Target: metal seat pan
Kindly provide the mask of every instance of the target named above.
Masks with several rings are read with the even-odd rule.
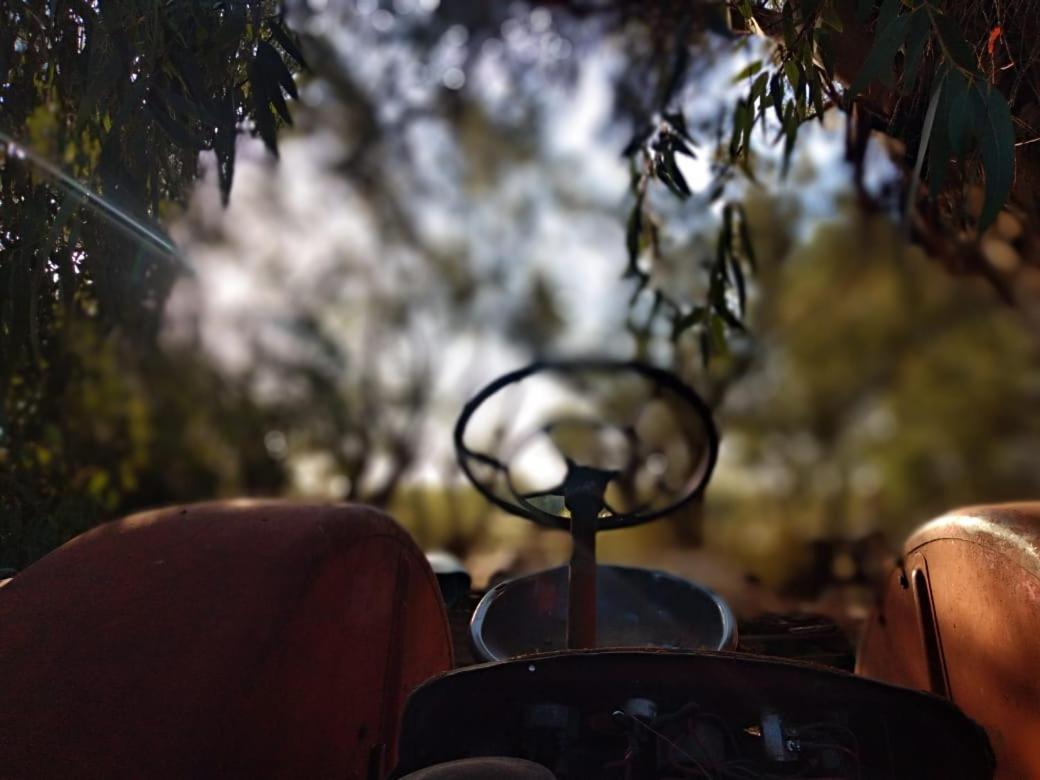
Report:
[[[727,604],[710,590],[673,575],[646,569],[602,565],[597,568],[597,648],[654,648],[692,650],[720,650],[736,645],[736,622]],[[504,582],[489,590],[477,606],[470,624],[470,635],[477,656],[486,662],[565,649],[568,589],[568,568],[560,567]]]

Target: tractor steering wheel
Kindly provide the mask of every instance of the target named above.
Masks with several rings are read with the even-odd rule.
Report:
[[[553,529],[570,529],[575,511],[595,517],[598,531],[638,525],[674,512],[703,492],[717,461],[719,438],[709,407],[695,391],[670,372],[638,362],[603,359],[565,361],[541,361],[499,377],[475,395],[463,408],[453,434],[460,469],[484,497],[505,511]],[[472,419],[496,395],[500,403],[506,390],[530,378],[542,379],[557,376],[556,392],[586,380],[591,396],[611,379],[649,390],[646,399],[633,405],[631,394],[618,390],[577,414],[571,408],[513,439],[514,446],[494,454],[469,447],[465,439]],[[525,491],[517,484],[531,477],[516,473],[510,464],[518,453],[538,438],[548,441],[563,466],[562,480],[549,487]],[[590,436],[601,441],[613,440],[613,446],[598,445],[578,453],[568,452],[562,443],[568,437],[587,441]],[[668,442],[655,444],[642,441],[645,434],[654,427]],[[520,408],[505,408],[512,424],[522,417]],[[651,406],[657,411],[654,424],[647,425],[645,411]],[[678,443],[686,452],[675,459],[668,455]],[[608,420],[608,408],[620,419]],[[602,378],[588,386],[588,377]],[[676,470],[684,476],[676,482]]]

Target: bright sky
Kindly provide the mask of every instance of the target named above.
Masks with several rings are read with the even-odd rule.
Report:
[[[257,348],[285,359],[300,359],[304,345],[285,325],[305,303],[349,356],[377,351],[382,365],[404,371],[418,344],[434,359],[432,406],[424,434],[424,458],[413,479],[441,480],[452,457],[450,430],[464,400],[494,376],[526,363],[531,357],[502,335],[503,314],[522,306],[533,269],[549,279],[568,321],[556,349],[561,354],[600,352],[628,355],[632,344],[623,332],[631,286],[619,278],[625,265],[624,221],[629,173],[621,155],[626,130],[611,122],[613,74],[626,63],[609,43],[582,54],[573,86],[543,82],[537,92],[537,156],[501,166],[496,179],[475,193],[466,186],[472,156],[438,119],[423,123],[407,138],[413,176],[423,186],[409,200],[419,232],[430,247],[469,258],[476,269],[500,268],[496,283],[479,287],[468,321],[460,323],[424,260],[382,233],[366,200],[333,169],[345,152],[341,132],[321,125],[322,110],[315,129],[281,139],[281,164],[273,164],[255,140],[241,139],[231,205],[220,209],[212,160],[186,217],[173,231],[197,275],[174,290],[166,337],[182,339],[192,315],[199,317],[201,344],[230,373],[258,368],[257,393],[292,393],[292,372],[258,362]],[[443,85],[474,96],[491,111],[529,98],[502,64],[503,51],[535,46],[535,63],[563,61],[570,52],[535,10],[504,32],[498,47],[485,43],[468,79],[452,71],[460,66],[467,36],[461,28],[449,28],[425,64],[403,47],[371,47],[370,38],[335,24],[335,15],[318,16],[314,26],[337,45],[347,68],[376,84],[392,63],[407,87],[402,93],[421,103]],[[839,130],[804,126],[799,165],[811,165],[818,173],[809,184],[793,180],[777,187],[783,197],[797,198],[803,208],[802,230],[810,231],[814,218],[833,214],[834,198],[847,184]],[[689,117],[718,114],[720,102],[734,99],[739,89],[729,83],[750,56],[749,52],[719,62],[682,101]],[[380,321],[388,299],[407,299],[410,318],[393,340],[373,343],[370,323]],[[694,191],[711,181],[705,153],[695,160],[678,159]],[[558,400],[551,390],[524,400],[529,409]],[[374,8],[359,3],[372,26],[392,24]],[[312,103],[323,101],[329,92],[317,83],[304,96]],[[401,4],[411,14],[433,4],[416,1]],[[530,458],[524,469],[537,478],[537,459]],[[693,225],[711,215],[687,214]],[[311,488],[322,483],[311,475],[303,480]]]

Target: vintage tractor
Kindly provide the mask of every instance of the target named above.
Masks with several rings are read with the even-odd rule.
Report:
[[[245,500],[194,505],[141,514],[96,528],[42,559],[0,587],[0,777],[157,777],[536,778],[967,778],[1040,776],[1040,698],[1034,672],[1040,611],[1040,504],[964,511],[927,525],[911,539],[868,627],[854,674],[828,666],[749,652],[728,605],[705,587],[661,572],[596,564],[596,533],[683,512],[703,493],[715,464],[719,440],[708,408],[690,388],[665,371],[637,363],[593,360],[537,364],[498,379],[464,407],[454,438],[464,474],[496,505],[541,525],[568,531],[573,542],[569,565],[500,582],[475,603],[460,599],[469,636],[454,634],[435,574],[410,537],[385,514],[363,507]],[[542,382],[541,394],[577,393],[567,412],[514,437],[505,432],[530,423],[514,401],[516,386]]]

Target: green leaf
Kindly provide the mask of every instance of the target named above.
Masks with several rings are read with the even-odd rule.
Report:
[[[809,91],[812,102],[817,115],[818,121],[822,124],[824,120],[825,107],[823,102],[819,71],[814,68],[809,72]]]
[[[738,230],[742,249],[752,270],[756,270],[757,262],[753,245],[751,239],[746,212],[742,205],[737,207],[739,211]]]
[[[200,151],[207,148],[205,140],[193,133],[190,129],[168,113],[164,107],[153,97],[148,103],[148,110],[159,126],[174,143],[182,148]]]
[[[977,66],[977,60],[962,32],[951,18],[927,5],[928,10],[933,26],[937,33],[945,56],[948,61],[955,64],[962,69],[970,72],[975,70]]]
[[[728,346],[726,340],[724,322],[721,316],[713,312],[710,317],[708,330],[710,339],[711,351],[725,357],[729,355]]]
[[[733,125],[729,148],[730,157],[735,159],[738,155],[742,146],[742,139],[746,139],[750,132],[750,126],[752,122],[752,118],[750,110],[746,101],[740,98],[737,103],[734,112]]]
[[[658,154],[654,162],[654,171],[657,178],[666,185],[673,194],[684,200],[692,194],[687,182],[676,164],[674,151]]]
[[[753,76],[761,70],[763,64],[761,60],[755,60],[740,71],[733,79],[733,83],[738,83]]]
[[[160,98],[170,108],[173,113],[186,119],[190,122],[197,122],[209,127],[213,127],[220,123],[216,114],[207,105],[194,102],[183,95],[171,90],[153,86],[150,91]]]
[[[628,218],[626,232],[626,243],[628,254],[628,267],[625,273],[625,278],[639,273],[637,263],[640,252],[640,238],[642,231],[642,198],[638,198]]]
[[[834,6],[832,2],[828,2],[823,9],[822,14],[822,22],[837,32],[842,32],[844,28],[841,18]]]
[[[789,170],[791,156],[793,152],[799,129],[799,122],[796,114],[794,101],[788,101],[784,116],[783,126],[783,131],[786,137],[783,155],[782,170],[782,176],[785,178]]]
[[[257,131],[270,153],[277,158],[279,155],[277,143],[276,120],[270,106],[270,101],[265,80],[258,57],[249,64],[249,82],[251,94],[253,113],[253,118]],[[278,89],[278,85],[274,85],[274,89]]]
[[[816,51],[818,55],[824,71],[829,78],[833,78],[835,62],[836,62],[835,40],[837,36],[832,30],[824,27],[820,27],[815,31],[814,35],[816,42]]]
[[[691,158],[696,158],[696,154],[683,138],[678,135],[673,133],[669,133],[666,141],[668,147],[673,154],[683,154]]]
[[[279,20],[273,18],[268,20],[267,25],[271,32],[273,37],[287,54],[292,57],[303,69],[310,70],[309,66],[299,48],[289,32],[285,29]]]
[[[797,9],[800,20],[803,24],[807,23],[811,23],[815,21],[819,10],[819,6],[822,0],[800,0]]]
[[[751,136],[755,121],[755,116],[754,104],[752,103],[746,105],[746,110],[743,127],[742,149],[744,160],[747,160],[750,152],[751,142]]]
[[[907,92],[912,91],[917,79],[918,70],[927,44],[931,27],[927,13],[921,9],[917,9],[912,15],[909,31],[907,37],[905,55],[901,80],[903,90]]]
[[[914,212],[921,176],[929,146],[930,140],[934,133],[935,119],[939,105],[942,100],[947,83],[945,74],[935,81],[926,111],[922,127],[921,136],[915,158],[913,170],[904,208],[904,225],[909,226]]]
[[[225,93],[220,100],[215,102],[215,109],[218,115],[217,128],[214,140],[214,149],[218,162],[217,171],[222,203],[227,206],[234,175],[235,161],[236,114],[236,105],[241,105],[243,98],[242,92],[236,89]]]
[[[895,18],[899,11],[901,6],[901,0],[884,0],[879,10],[877,20],[875,26],[875,31],[881,31]]]
[[[980,150],[985,176],[985,196],[978,227],[980,233],[987,229],[994,221],[1005,203],[1010,192],[1014,171],[1014,149],[1015,137],[1011,114],[1007,101],[1001,92],[994,88],[985,89],[979,84],[974,91],[976,117]]]
[[[873,45],[860,71],[847,92],[847,100],[850,101],[875,79],[891,80],[891,69],[896,53],[902,45],[908,32],[911,16],[905,14],[896,16],[882,29],[878,33]]]
[[[730,269],[738,296],[740,315],[744,316],[746,309],[746,287],[744,274],[740,262],[735,256],[731,256],[729,265]]]
[[[927,179],[929,186],[929,194],[934,198],[940,191],[944,182],[950,154],[949,132],[940,132],[933,132],[929,140],[927,152]],[[948,128],[950,119],[949,102],[949,88],[944,88],[941,93],[935,117],[933,121],[934,126],[940,128]]]
[[[789,60],[784,63],[783,70],[788,82],[793,89],[795,89],[800,75],[799,65],[794,60]]]
[[[663,117],[681,137],[693,144],[693,140],[689,133],[684,115],[679,111],[669,113],[664,113]]]
[[[260,42],[257,47],[256,58],[264,72],[272,82],[277,82],[294,100],[299,98],[296,85],[291,73],[276,50],[268,42]]]
[[[780,71],[776,71],[770,80],[770,95],[778,122],[782,124],[783,120],[783,105],[784,91]]]
[[[761,72],[753,83],[749,95],[749,101],[753,107],[756,100],[762,99],[765,95],[768,84],[769,74],[766,72]]]
[[[782,24],[784,43],[785,47],[789,52],[793,50],[797,37],[797,33],[794,22],[793,11],[794,3],[789,1],[784,3],[782,11]]]
[[[972,125],[972,108],[970,104],[970,86],[962,73],[956,70],[951,70],[946,80],[946,87],[948,99],[948,119],[947,126],[952,155],[959,156],[964,153]]]
[[[804,68],[799,64],[798,67],[798,76],[794,89],[798,119],[805,119],[809,95],[809,90],[807,82],[807,77]]]

